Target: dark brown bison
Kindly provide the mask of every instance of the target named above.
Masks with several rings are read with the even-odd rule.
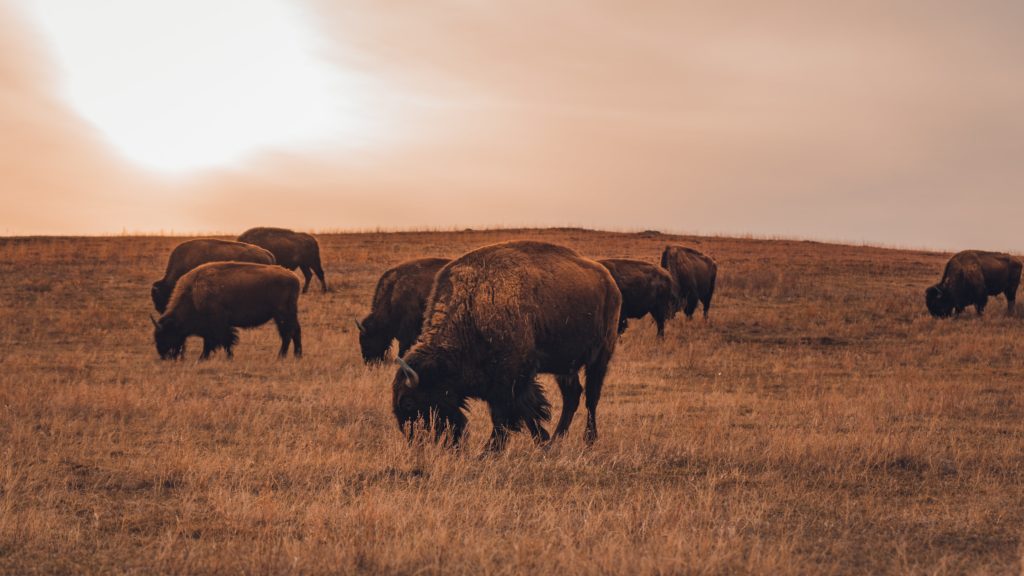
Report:
[[[310,234],[280,228],[258,227],[246,231],[238,237],[238,241],[252,244],[265,248],[273,254],[277,264],[289,270],[300,269],[305,279],[303,294],[308,291],[313,273],[318,277],[323,292],[327,291],[324,273],[321,264],[320,252],[317,240]]]
[[[516,241],[487,246],[468,253],[448,264],[437,275],[428,303],[421,336],[409,352],[398,360],[400,367],[393,381],[393,410],[400,427],[407,432],[411,441],[418,420],[434,427],[436,440],[447,430],[454,445],[462,438],[467,422],[464,410],[468,398],[482,399],[488,404],[493,425],[488,450],[502,450],[509,432],[525,426],[539,443],[550,439],[542,423],[550,418],[550,407],[536,379],[538,373],[554,373],[563,395],[563,412],[554,434],[559,437],[568,429],[583,391],[578,375],[580,367],[586,368],[586,403],[589,414],[585,437],[589,443],[597,438],[596,412],[605,375],[616,344],[621,295],[607,269],[567,248],[542,242]]]
[[[161,313],[165,311],[175,285],[179,278],[191,270],[205,263],[221,261],[234,261],[264,264],[275,264],[275,258],[270,252],[258,246],[246,243],[213,239],[197,239],[184,242],[175,247],[169,257],[164,277],[152,284],[151,295],[156,310]]]
[[[926,306],[932,315],[938,317],[947,317],[955,312],[958,316],[967,306],[974,305],[978,315],[982,314],[990,296],[1004,294],[1007,300],[1007,314],[1013,314],[1015,306],[1015,300],[1022,273],[1022,260],[1008,254],[968,250],[956,254],[948,261],[941,281],[925,290]]]
[[[669,245],[664,249],[661,259],[661,266],[669,271],[676,283],[679,292],[680,302],[685,301],[684,312],[687,318],[691,318],[699,302],[703,304],[703,316],[706,322],[715,288],[717,272],[717,265],[712,258],[694,249],[681,246]]]
[[[366,363],[383,361],[394,339],[399,340],[398,356],[403,356],[419,336],[427,300],[437,272],[452,260],[441,258],[423,258],[402,263],[384,272],[377,284],[370,313],[361,321],[356,321],[362,355]]]
[[[237,342],[237,327],[246,328],[260,326],[273,318],[283,341],[278,355],[285,357],[290,342],[294,342],[294,356],[301,357],[301,330],[297,315],[299,280],[294,274],[274,265],[233,262],[216,262],[199,266],[179,279],[168,309],[158,320],[153,320],[155,327],[154,335],[157,351],[162,359],[174,359],[182,356],[187,336],[196,335],[203,337],[204,345],[201,359],[205,359],[219,347],[223,347],[228,357],[232,357],[232,348]]]
[[[608,259],[598,261],[608,269],[615,281],[622,295],[622,304],[618,330],[621,335],[627,328],[629,318],[641,318],[649,313],[656,322],[658,336],[663,338],[665,321],[671,319],[680,307],[677,289],[674,281],[668,271],[646,262],[628,259]]]

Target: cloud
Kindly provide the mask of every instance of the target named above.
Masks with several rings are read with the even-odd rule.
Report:
[[[366,113],[387,120],[376,147],[327,147],[302,155],[269,154],[256,157],[246,167],[212,171],[188,180],[179,213],[166,215],[166,228],[241,229],[255,221],[313,228],[396,226],[563,225],[771,234],[955,248],[966,246],[1024,249],[1016,219],[1024,205],[1021,194],[1024,76],[1017,73],[1024,46],[1015,24],[1024,21],[1024,4],[1003,1],[822,3],[812,1],[636,4],[621,2],[422,3],[336,2],[313,0],[304,5],[330,41],[321,56],[354,76],[373,79]]]

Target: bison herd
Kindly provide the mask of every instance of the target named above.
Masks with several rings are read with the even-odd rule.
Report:
[[[553,374],[562,396],[562,412],[552,436],[565,435],[584,395],[587,411],[585,439],[589,444],[597,438],[597,409],[604,380],[620,334],[626,330],[629,320],[651,315],[662,338],[666,322],[681,310],[690,319],[700,304],[706,322],[716,283],[718,267],[712,258],[689,247],[668,245],[661,254],[660,266],[634,259],[592,260],[564,246],[534,241],[511,241],[478,248],[456,259],[424,258],[409,261],[384,271],[376,285],[369,313],[356,323],[362,356],[366,363],[383,362],[397,339],[397,368],[392,384],[392,408],[401,430],[412,441],[418,428],[433,432],[433,439],[458,446],[465,433],[467,400],[476,398],[487,403],[493,426],[487,449],[499,452],[505,445],[509,432],[526,429],[538,444],[552,439],[544,426],[552,410],[537,380],[538,374]],[[273,319],[281,338],[280,357],[292,346],[295,358],[302,355],[301,329],[298,317],[299,278],[290,271],[300,268],[305,279],[302,291],[306,292],[314,274],[327,292],[318,243],[312,235],[279,228],[253,228],[232,241],[202,239],[183,242],[171,252],[163,278],[153,283],[151,297],[160,317],[153,320],[156,349],[162,359],[181,358],[189,335],[203,338],[202,360],[221,347],[230,358],[240,328],[257,327]],[[1012,314],[1022,271],[1021,259],[1005,254],[967,250],[950,258],[940,282],[924,291],[926,307],[936,318],[958,314],[972,304],[981,315],[990,295],[1004,294]]]

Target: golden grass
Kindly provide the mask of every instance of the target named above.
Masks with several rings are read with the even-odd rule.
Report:
[[[199,340],[191,342],[186,362],[159,362],[151,342],[149,288],[179,238],[0,239],[0,570],[7,573],[522,573],[1019,573],[1024,552],[1024,319],[1003,317],[1000,298],[983,317],[936,322],[924,313],[922,289],[937,279],[947,255],[799,242],[601,233],[576,230],[499,230],[479,232],[338,234],[320,236],[331,293],[303,295],[299,306],[306,354],[302,360],[276,360],[277,336],[272,325],[242,333],[234,362],[220,355],[198,365]],[[486,460],[476,456],[490,429],[485,409],[473,404],[468,451],[405,445],[389,412],[391,369],[363,367],[351,318],[365,314],[378,273],[401,260],[426,255],[452,256],[493,241],[526,237],[564,243],[594,258],[629,257],[656,261],[665,242],[685,240],[717,258],[721,272],[710,324],[676,318],[660,343],[650,320],[634,321],[620,343],[601,401],[599,442],[589,450],[582,444],[582,408],[566,441],[545,452],[534,448],[528,437],[516,434],[506,453]],[[550,397],[558,407],[558,393],[545,376]]]

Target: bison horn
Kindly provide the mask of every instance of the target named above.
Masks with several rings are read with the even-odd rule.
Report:
[[[399,365],[401,369],[407,376],[407,386],[412,389],[416,388],[419,383],[419,378],[417,373],[401,358],[397,358],[396,361]]]
[[[149,315],[149,319],[150,319],[154,327],[158,327],[158,322],[154,319],[152,315]]]
[[[354,319],[354,322],[358,329],[360,333],[364,333],[365,329],[363,325],[358,319]]]

